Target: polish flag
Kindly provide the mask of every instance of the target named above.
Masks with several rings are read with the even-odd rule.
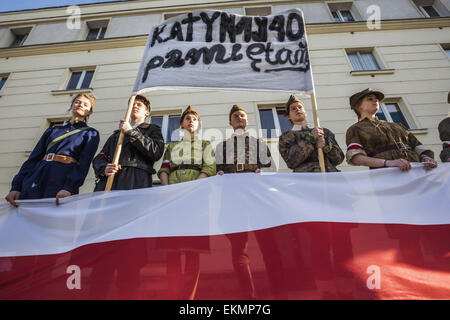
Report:
[[[0,203],[0,299],[219,299],[450,299],[450,164],[446,163],[426,172],[421,164],[414,164],[410,171],[402,172],[396,168],[334,173],[229,174],[173,185],[134,190],[90,193],[64,198],[59,206],[54,206],[54,199],[20,201],[17,209],[6,203]]]

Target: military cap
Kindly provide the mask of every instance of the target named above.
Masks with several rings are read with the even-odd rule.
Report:
[[[285,109],[286,115],[289,115],[289,109],[290,105],[297,102],[303,106],[304,108],[304,103],[298,98],[294,95],[290,95],[289,99],[286,104],[286,111]]]
[[[182,123],[186,115],[191,114],[195,115],[198,119],[200,122],[200,117],[196,110],[191,106],[189,105],[183,112],[181,117],[180,120],[180,124]]]
[[[237,111],[242,111],[246,113],[247,114],[246,110],[244,109],[240,106],[236,104],[234,104],[229,113],[229,121],[231,121],[232,114]]]
[[[379,101],[381,101],[384,99],[384,95],[382,92],[373,90],[374,89],[368,88],[364,90],[359,92],[352,95],[349,100],[350,102],[351,109],[355,109],[360,103],[363,98],[368,95],[373,94],[376,96]]]

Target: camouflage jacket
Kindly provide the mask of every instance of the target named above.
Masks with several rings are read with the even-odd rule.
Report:
[[[233,134],[230,138],[219,143],[216,148],[215,155],[216,159],[217,171],[226,171],[227,166],[235,166],[239,164],[248,164],[257,166],[259,168],[270,168],[270,171],[276,171],[275,165],[272,160],[270,151],[265,142],[261,139],[250,136],[248,132],[244,132],[243,134]]]
[[[320,172],[320,167],[318,157],[318,153],[316,145],[316,138],[311,133],[312,129],[303,126],[301,130],[292,130],[284,132],[279,139],[279,150],[281,155],[289,168],[294,170],[292,172]],[[334,134],[329,130],[323,127],[326,145],[322,148],[325,162],[325,167],[327,172],[335,172],[340,171],[335,167],[344,161],[344,155],[335,139]]]
[[[348,163],[354,165],[351,160],[356,154],[362,154],[371,157],[389,160],[393,160],[401,158],[405,159],[411,162],[419,162],[422,153],[434,159],[434,153],[423,146],[413,134],[407,131],[405,127],[400,124],[376,119],[372,120],[365,118],[354,124],[347,130],[346,134],[347,152],[346,157]],[[388,146],[397,146],[395,149],[377,152]]]

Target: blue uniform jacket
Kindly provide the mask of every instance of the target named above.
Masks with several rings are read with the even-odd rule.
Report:
[[[48,128],[44,133],[26,161],[23,164],[19,172],[13,179],[11,190],[20,191],[20,199],[30,199],[51,198],[55,197],[58,192],[63,189],[68,191],[72,194],[77,194],[79,191],[79,187],[83,184],[91,163],[99,144],[99,133],[93,127],[74,134],[55,144],[47,151],[47,146],[56,138],[70,131],[84,127],[86,127],[86,123],[81,121],[73,124],[69,122],[65,125]],[[74,163],[66,164],[54,161],[48,161],[42,160],[44,155],[49,153],[70,156],[76,159],[79,163]]]

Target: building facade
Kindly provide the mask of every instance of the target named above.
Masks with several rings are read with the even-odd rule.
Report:
[[[379,114],[380,118],[403,123],[421,142],[434,151],[437,159],[441,148],[437,127],[440,120],[449,115],[447,96],[450,86],[450,0],[365,0],[329,1],[317,0],[291,1],[275,0],[271,1],[169,0],[136,0],[65,7],[59,7],[0,13],[0,193],[7,195],[12,179],[46,128],[60,123],[69,117],[68,108],[74,94],[81,92],[93,93],[97,99],[94,113],[88,123],[101,133],[100,148],[124,116],[151,27],[174,15],[200,9],[217,9],[237,14],[258,15],[272,14],[299,7],[304,13],[321,126],[333,131],[341,148],[345,150],[345,131],[357,120],[349,105],[349,95],[368,87],[383,91],[386,97]],[[189,105],[193,105],[202,117],[202,128],[227,136],[228,112],[233,104],[239,104],[249,112],[249,129],[257,132],[261,129],[275,129],[266,138],[280,171],[289,171],[277,151],[278,135],[290,126],[282,114],[288,93],[263,92],[255,94],[244,91],[202,91],[178,90],[174,91],[156,91],[147,95],[153,104],[151,122],[161,125],[167,142],[177,124],[182,111]],[[93,191],[94,176],[91,170],[80,192]],[[313,124],[310,97],[304,96],[309,123]],[[366,169],[361,167],[351,167],[344,163],[338,168],[344,171]]]

